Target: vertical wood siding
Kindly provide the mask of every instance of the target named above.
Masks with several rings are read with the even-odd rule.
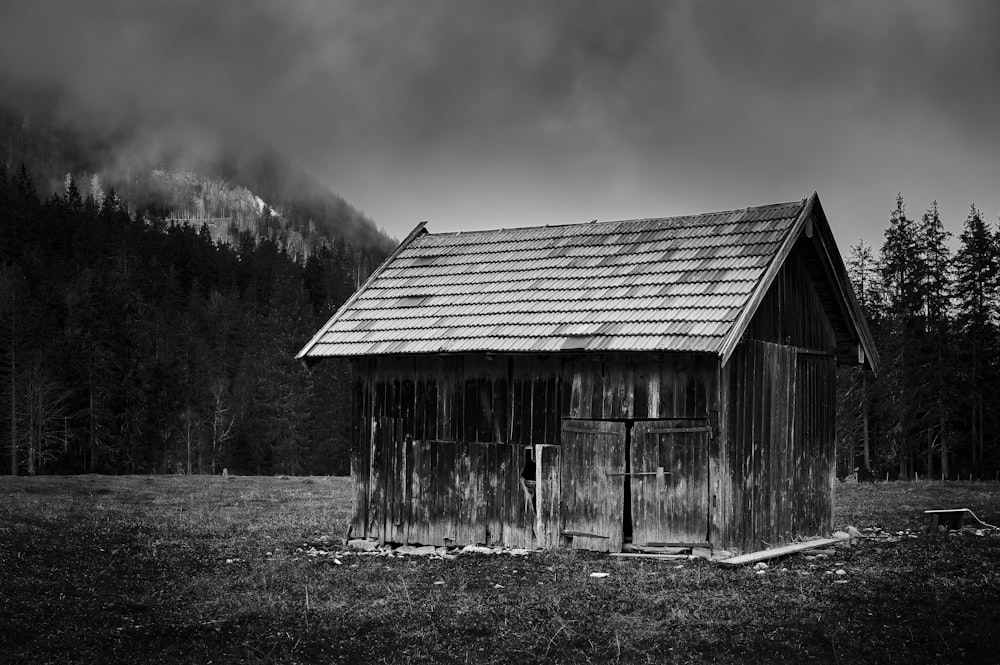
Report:
[[[625,456],[625,423],[609,421],[565,421],[562,427],[562,505],[563,533],[568,534],[573,548],[617,552],[622,551]]]
[[[639,356],[634,358],[610,357],[598,359],[568,359],[563,368],[563,384],[569,392],[567,408],[563,409],[566,417],[577,419],[610,420],[626,419],[645,420],[684,418],[705,418],[710,410],[718,409],[717,373],[718,361],[716,357],[705,354],[685,354],[681,353],[658,356]]]
[[[828,533],[832,527],[832,479],[834,472],[835,359],[836,333],[817,288],[815,258],[810,239],[802,237],[780,270],[749,325],[741,343],[721,372],[720,438],[713,448],[710,473],[713,501],[710,540],[728,549],[751,550],[787,543],[795,537]]]
[[[352,474],[356,493],[352,532],[395,542],[432,544],[475,543],[552,547],[560,544],[567,468],[585,462],[564,460],[563,422],[704,419],[718,407],[718,361],[705,354],[680,354],[588,357],[556,356],[459,356],[361,359],[354,362]]]
[[[799,355],[796,373],[796,406],[794,468],[789,475],[794,483],[793,493],[800,498],[800,508],[793,517],[792,530],[802,534],[829,533],[833,530],[833,492],[835,473],[835,411],[833,407],[835,396],[835,360],[831,357],[807,356]]]
[[[712,512],[712,541],[741,550],[754,550],[789,542],[796,537],[830,533],[832,526],[832,481],[834,470],[834,415],[835,361],[832,356],[802,355],[793,347],[749,340],[742,342],[723,371],[724,410],[720,454],[724,459],[722,477],[712,484],[718,491],[718,505]]]
[[[803,237],[780,270],[749,325],[746,334],[748,338],[823,352],[833,352],[836,347],[836,335],[829,316],[826,312],[806,262],[806,251],[809,240]]]
[[[709,440],[711,431],[707,420],[653,421],[637,422],[632,430],[630,450],[632,542],[638,545],[648,545],[657,543],[704,542],[708,535],[709,503]]]

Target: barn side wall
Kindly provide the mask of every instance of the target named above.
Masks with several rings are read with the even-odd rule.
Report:
[[[832,529],[832,499],[835,464],[835,331],[809,266],[808,239],[803,238],[782,268],[748,328],[745,337],[722,370],[719,468],[714,487],[723,508],[714,513],[713,541],[727,548],[749,551],[790,542],[794,537],[829,533]]]
[[[352,532],[393,542],[430,544],[471,543],[528,547],[566,544],[560,533],[562,477],[560,455],[563,420],[619,420],[706,419],[719,409],[718,360],[706,354],[648,354],[592,356],[561,354],[540,355],[368,357],[354,361],[354,422],[352,466],[356,495]]]

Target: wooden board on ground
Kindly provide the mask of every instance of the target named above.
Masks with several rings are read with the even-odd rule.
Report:
[[[686,560],[690,558],[689,555],[683,554],[662,554],[644,553],[622,552],[620,553],[611,553],[610,556],[620,558],[634,558],[647,559],[670,560]]]
[[[751,553],[740,555],[723,560],[718,561],[719,564],[730,566],[738,566],[779,557],[792,553],[826,546],[839,542],[835,539],[816,539],[818,540],[805,541]]]
[[[631,553],[656,554],[686,554],[690,552],[691,547],[654,547],[628,544],[623,546],[623,551]]]
[[[992,528],[996,529],[997,527],[984,522],[977,517],[971,509],[967,508],[927,510],[923,513],[929,517],[929,530],[936,531],[939,525],[946,526],[950,529],[959,530],[963,528],[966,518],[970,518],[980,526],[986,528]]]

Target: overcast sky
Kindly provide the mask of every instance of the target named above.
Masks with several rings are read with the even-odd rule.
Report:
[[[709,0],[638,2],[500,1],[164,0],[155,3],[136,0],[28,0],[0,5],[0,74],[63,87],[87,110],[80,117],[106,118],[123,109],[174,116],[207,128],[231,125],[258,135],[293,159],[399,239],[422,219],[433,232],[695,213],[804,198],[817,189],[843,251],[860,236],[878,247],[898,191],[915,217],[937,198],[947,226],[957,234],[972,202],[995,224],[1000,213],[1000,2],[982,1],[717,2]]]

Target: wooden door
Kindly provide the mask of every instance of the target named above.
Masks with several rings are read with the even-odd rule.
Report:
[[[674,421],[636,421],[631,434],[630,469],[632,532],[632,543],[638,545],[653,545],[671,543],[704,543],[708,535],[709,503],[709,481],[708,466],[711,431],[707,420],[678,420]]]
[[[574,548],[601,551],[620,552],[622,547],[625,456],[625,424],[620,422],[577,420],[563,420],[562,427],[561,477],[563,535],[570,537]]]

